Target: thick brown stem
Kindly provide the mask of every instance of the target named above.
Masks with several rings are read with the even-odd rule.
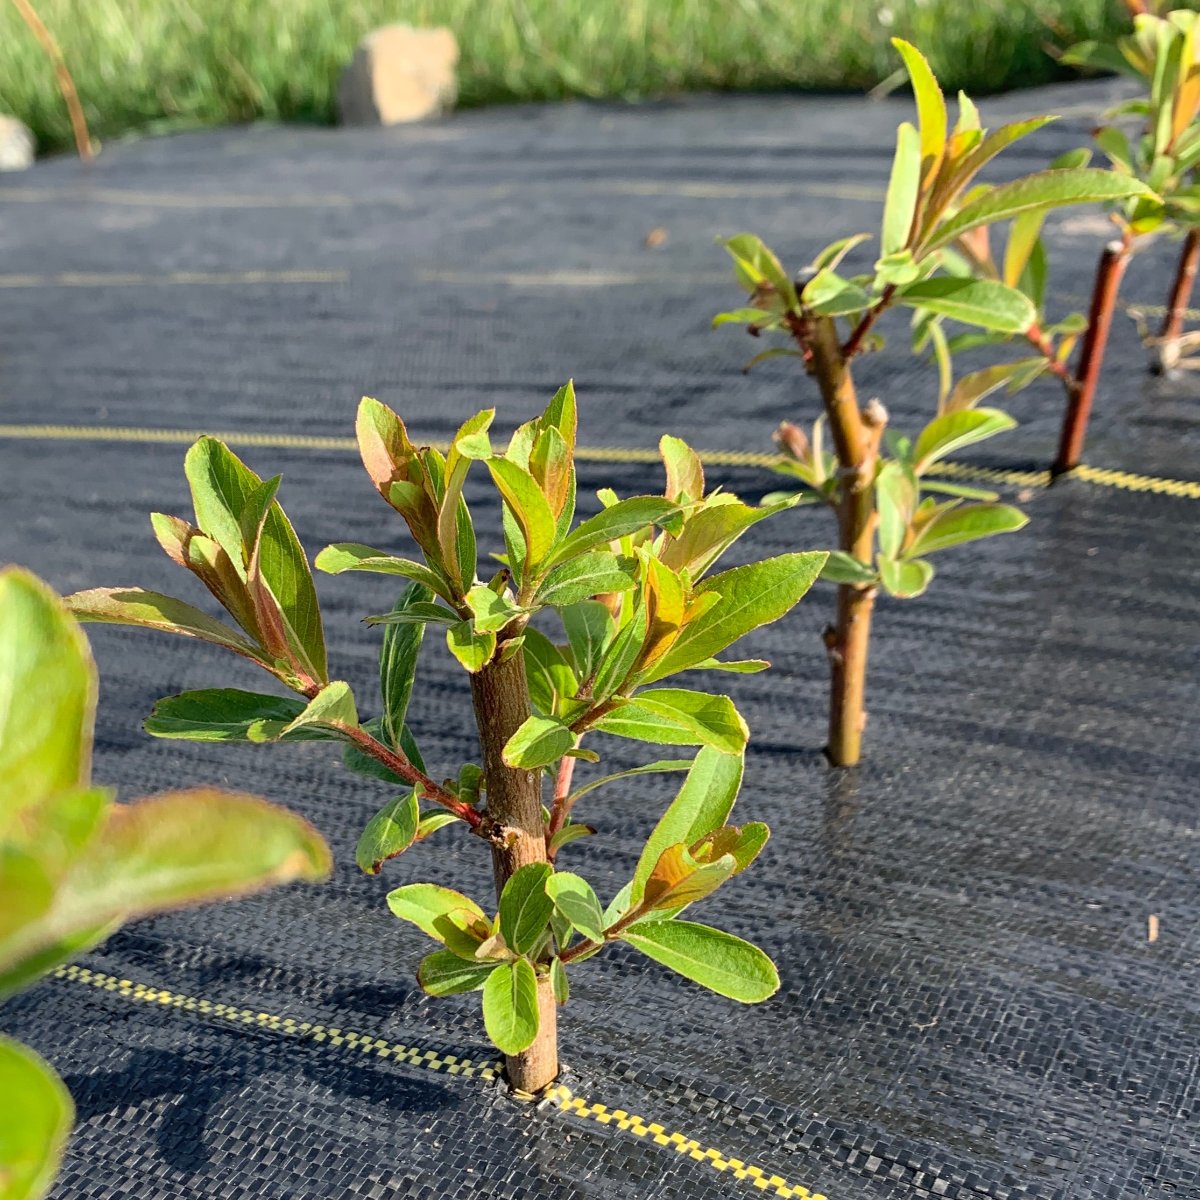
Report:
[[[54,68],[58,84],[69,114],[77,150],[83,161],[91,161],[95,155],[83,110],[72,78],[56,40],[28,0],[13,0],[15,7],[45,51]]]
[[[1197,270],[1200,265],[1200,230],[1193,229],[1188,234],[1184,242],[1159,338],[1159,366],[1161,370],[1170,370],[1177,364],[1179,353],[1177,342],[1183,330],[1184,316],[1192,294]]]
[[[1120,284],[1128,260],[1131,242],[1128,237],[1107,243],[1098,264],[1091,303],[1088,328],[1085,334],[1076,375],[1076,387],[1070,392],[1057,456],[1051,470],[1052,476],[1057,477],[1070,471],[1078,465],[1081,456],[1087,425],[1108,339]]]
[[[524,657],[519,651],[502,662],[499,655],[471,677],[472,700],[482,749],[488,813],[508,834],[504,845],[493,845],[493,865],[497,899],[511,876],[524,865],[547,862],[545,826],[542,810],[541,771],[509,767],[501,757],[505,744],[530,715]],[[526,1051],[506,1057],[510,1084],[520,1092],[535,1093],[554,1080],[558,1072],[555,1004],[549,978],[539,976],[540,1023],[537,1038]]]
[[[879,447],[888,414],[876,400],[860,411],[847,359],[838,343],[836,327],[830,318],[815,318],[810,339],[813,370],[820,388],[840,466],[842,485],[838,508],[839,548],[870,568],[873,564],[877,515],[874,486]],[[864,702],[871,615],[875,598],[874,586],[839,584],[837,621],[827,634],[826,643],[831,666],[831,699],[827,756],[837,766],[853,765],[860,757],[862,732],[866,721]]]

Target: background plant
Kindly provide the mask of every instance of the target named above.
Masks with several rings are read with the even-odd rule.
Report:
[[[308,561],[275,496],[280,479],[260,480],[218,440],[201,439],[185,458],[196,520],[153,514],[154,533],[169,556],[201,578],[238,628],[171,597],[129,588],[78,592],[68,603],[82,618],[159,628],[221,645],[260,665],[297,698],[214,688],[160,700],[144,727],[157,736],[220,741],[340,740],[349,767],[398,790],[364,829],[356,859],[368,874],[448,823],[462,822],[491,849],[498,905],[494,910],[440,884],[414,882],[391,891],[388,906],[442,945],[419,965],[418,982],[433,995],[481,990],[485,1028],[508,1059],[510,1079],[519,1090],[533,1093],[556,1075],[555,1008],[568,998],[567,970],[618,939],[701,985],[743,1003],[762,1001],[779,986],[775,968],[762,952],[739,938],[679,916],[753,861],[769,835],[765,825],[727,823],[740,786],[748,728],[729,696],[661,684],[683,671],[761,671],[766,662],[718,660],[732,642],[792,609],[827,560],[824,553],[788,554],[710,574],[723,552],[749,528],[791,502],[752,507],[721,491],[706,492],[701,461],[682,441],[664,436],[665,492],[622,499],[602,488],[600,513],[575,524],[576,400],[569,384],[498,453],[489,439],[492,411],[477,413],[459,429],[446,452],[413,444],[401,419],[386,406],[364,398],[356,422],[363,463],[378,492],[405,520],[422,562],[352,543],[329,546],[315,560],[327,572],[367,571],[409,581],[391,611],[367,619],[384,627],[380,664],[381,714],[364,721],[347,683],[329,678],[323,630]],[[641,852],[632,880],[605,906],[585,878],[555,866],[564,847],[595,830],[577,819],[579,801],[640,773],[686,772],[684,782]],[[468,673],[482,762],[466,764],[440,783],[430,774],[407,721],[423,634],[430,625],[443,629],[446,647]],[[600,759],[583,741],[595,732],[668,746],[699,747],[693,759],[660,760],[574,785],[575,763]],[[485,571],[463,485],[476,462],[484,465],[502,501],[504,553]],[[554,777],[553,795],[543,804],[543,774]]]
[[[839,539],[822,575],[838,585],[838,617],[825,636],[832,674],[828,755],[837,766],[858,762],[865,716],[863,702],[872,611],[879,587],[900,600],[924,593],[935,572],[929,554],[975,539],[1021,528],[1026,517],[990,493],[931,478],[931,471],[950,454],[1015,426],[1011,416],[978,403],[1000,386],[1019,387],[1036,375],[1031,369],[985,368],[953,381],[952,343],[943,326],[952,321],[1004,338],[1015,333],[1046,339],[1030,289],[982,274],[955,246],[986,247],[988,226],[1011,219],[1026,237],[1042,212],[1063,205],[1151,195],[1143,183],[1126,175],[1074,166],[1060,167],[998,185],[977,183],[977,174],[1003,150],[1054,118],[1037,117],[985,131],[975,105],[961,92],[957,125],[950,129],[943,94],[928,63],[914,46],[895,38],[914,88],[920,125],[901,123],[883,214],[879,256],[871,272],[849,276],[839,273],[844,260],[870,235],[858,234],[827,245],[794,282],[773,252],[752,234],[741,234],[725,242],[751,306],[716,316],[714,324],[745,324],[751,334],[783,333],[791,344],[769,348],[751,362],[779,354],[799,358],[817,383],[825,413],[809,437],[786,422],[776,436],[786,456],[778,469],[803,483],[801,498],[825,501],[838,513]],[[911,309],[915,350],[931,344],[939,367],[936,416],[913,438],[884,436],[889,414],[878,400],[859,403],[852,375],[855,357],[883,346],[875,323],[896,305]],[[1031,249],[1013,275],[1018,283],[1039,269]]]
[[[1174,367],[1190,343],[1181,338],[1183,316],[1200,258],[1200,189],[1195,177],[1200,157],[1200,28],[1193,10],[1162,11],[1164,6],[1130,5],[1136,10],[1133,32],[1112,42],[1094,40],[1080,43],[1064,53],[1064,62],[1087,68],[1117,71],[1137,79],[1146,89],[1145,95],[1122,103],[1107,112],[1093,139],[1116,175],[1145,183],[1148,194],[1130,196],[1110,206],[1117,237],[1105,246],[1097,270],[1091,305],[1089,334],[1082,351],[1054,469],[1057,474],[1072,469],[1078,462],[1122,278],[1130,256],[1160,234],[1185,240],[1159,335],[1144,340],[1158,348],[1161,367]],[[1131,129],[1119,123],[1129,117],[1141,125]]]
[[[127,920],[193,903],[226,898],[297,879],[316,880],[329,874],[328,846],[306,822],[256,797],[207,789],[172,792],[125,804],[115,804],[112,790],[91,782],[91,748],[97,680],[85,637],[51,590],[29,573],[12,567],[0,570],[0,999],[29,985],[61,963],[106,939]],[[6,1200],[29,1200],[43,1195],[53,1180],[69,1131],[74,1109],[59,1076],[29,1048],[0,1035],[0,1195]]]

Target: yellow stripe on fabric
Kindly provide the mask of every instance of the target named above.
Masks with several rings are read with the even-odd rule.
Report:
[[[110,426],[0,424],[0,439],[29,440],[99,441],[148,444],[189,445],[201,436],[214,436],[232,445],[272,448],[355,452],[357,443],[353,437],[287,434],[255,431],[218,431]],[[1071,477],[1096,486],[1189,499],[1200,499],[1200,481],[1172,479],[1086,465],[1074,469]],[[930,476],[1020,487],[1048,487],[1051,480],[1049,471],[992,468],[956,463],[940,463],[930,472]],[[629,447],[579,447],[575,455],[579,461],[632,464],[660,462],[657,449]],[[782,460],[776,455],[762,452],[730,450],[699,450],[703,462],[711,466],[752,467],[770,468]],[[433,443],[444,451],[445,443]]]
[[[256,285],[338,283],[348,282],[351,274],[344,270],[292,270],[288,271],[254,271],[220,272],[177,271],[164,274],[74,272],[53,274],[0,274],[0,289],[187,286],[192,285]]]
[[[53,974],[56,979],[90,986],[121,998],[234,1025],[261,1029],[297,1040],[310,1041],[436,1072],[487,1081],[500,1078],[503,1067],[499,1061],[483,1062],[390,1041],[379,1036],[230,1005],[121,978],[72,964],[58,967]],[[828,1200],[825,1196],[769,1172],[641,1117],[580,1098],[564,1085],[553,1085],[542,1094],[541,1101],[574,1118],[614,1126],[732,1176],[784,1200]]]

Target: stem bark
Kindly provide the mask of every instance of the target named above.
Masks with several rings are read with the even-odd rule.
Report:
[[[1055,478],[1074,469],[1079,463],[1095,391],[1107,344],[1120,283],[1128,261],[1130,250],[1130,238],[1107,243],[1098,263],[1091,303],[1088,328],[1085,334],[1076,375],[1076,386],[1070,393],[1057,456],[1050,471]]]
[[[474,711],[484,759],[488,814],[509,833],[504,845],[493,845],[493,867],[497,899],[511,876],[524,865],[547,862],[545,827],[542,809],[541,771],[509,767],[502,758],[503,746],[530,715],[524,657],[519,651],[503,662],[498,655],[470,678]],[[537,1093],[558,1075],[556,1023],[556,1008],[549,976],[539,975],[539,1030],[533,1045],[519,1054],[506,1056],[509,1082],[518,1092]],[[502,647],[506,638],[502,634],[499,640]]]
[[[1177,364],[1179,353],[1177,342],[1183,330],[1184,314],[1192,295],[1197,269],[1200,264],[1200,230],[1194,228],[1188,234],[1184,242],[1159,338],[1158,366],[1161,371],[1171,370]]]
[[[849,365],[832,319],[818,316],[813,322],[809,342],[812,353],[812,369],[819,386],[841,470],[842,486],[838,508],[839,548],[870,568],[873,563],[877,514],[874,485],[880,441],[888,415],[876,400],[860,411]],[[876,587],[841,583],[838,588],[837,621],[825,634],[831,670],[831,693],[827,755],[835,766],[850,766],[859,761],[866,718],[864,702],[871,620],[876,596]]]

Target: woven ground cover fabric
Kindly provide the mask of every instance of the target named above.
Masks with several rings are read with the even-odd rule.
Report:
[[[824,586],[741,648],[775,663],[766,675],[721,677],[753,730],[740,815],[769,822],[774,834],[757,866],[705,904],[704,918],[760,943],[780,964],[784,987],[769,1004],[743,1010],[619,947],[576,970],[561,1027],[566,1086],[579,1098],[660,1126],[662,1134],[511,1100],[490,1074],[476,997],[430,1000],[412,981],[423,941],[385,910],[387,888],[431,877],[485,899],[491,873],[477,843],[449,829],[368,879],[352,867],[356,834],[389,793],[346,773],[328,746],[205,746],[150,740],[138,724],[159,695],[218,684],[263,687],[253,671],[197,643],[93,626],[102,683],[95,773],[125,796],[211,781],[261,792],[306,814],[331,840],[338,864],[333,882],[138,923],[79,961],[89,974],[50,979],[0,1009],[0,1026],[43,1052],[68,1079],[80,1116],[56,1197],[340,1197],[736,1197],[760,1190],[743,1165],[760,1167],[766,1193],[847,1200],[930,1196],[1069,1199],[1200,1195],[1197,896],[1198,502],[1075,481],[1022,491],[1028,529],[943,556],[927,598],[880,604],[871,664],[867,759],[857,772],[830,772],[822,757],[827,681],[820,635],[833,599]],[[91,172],[63,159],[0,184],[0,422],[345,436],[362,392],[390,402],[423,438],[443,438],[474,409],[495,403],[504,429],[531,415],[570,374],[580,387],[582,443],[645,449],[670,430],[707,449],[764,450],[776,420],[815,412],[814,393],[783,360],[741,375],[755,343],[708,327],[712,313],[739,301],[714,236],[753,228],[795,264],[838,234],[874,227],[904,100],[717,98],[627,109],[581,105],[476,112],[433,125],[392,131],[237,130],[110,146]],[[61,590],[131,583],[197,595],[153,543],[145,513],[187,511],[181,445],[0,437],[0,560],[26,563]],[[1095,466],[1199,479],[1200,391],[1192,381],[1150,381],[1131,321],[1119,318],[1086,457]],[[281,497],[310,553],[336,539],[403,548],[406,536],[349,451],[253,447],[243,454],[256,471],[285,474]],[[651,777],[595,796],[586,813],[601,835],[563,853],[609,896],[627,877],[672,785]],[[359,622],[393,600],[386,578],[318,579],[334,667],[372,712],[378,635]],[[431,643],[411,719],[427,759],[443,775],[476,753],[463,672]],[[1029,171],[1082,140],[1113,86],[1104,82],[985,101],[985,119],[1064,109],[1073,115],[1017,148],[1008,168]],[[1050,219],[1054,304],[1082,309],[1103,231],[1093,213],[1067,211]],[[1021,427],[976,462],[1017,470],[1045,466],[1054,448],[1062,397],[1047,384],[1014,401]],[[908,361],[897,346],[862,362],[860,390],[881,396],[902,430],[930,412],[930,373]],[[806,508],[754,527],[730,559],[830,545],[829,516]],[[657,490],[656,467],[583,462],[580,494]],[[1161,304],[1175,251],[1162,244],[1130,267],[1127,298]],[[712,476],[750,499],[776,486],[763,471],[720,468]],[[500,513],[480,478],[467,489],[480,528],[497,530]],[[605,764],[635,765],[639,748],[609,739]],[[676,1149],[675,1130],[718,1156]]]

